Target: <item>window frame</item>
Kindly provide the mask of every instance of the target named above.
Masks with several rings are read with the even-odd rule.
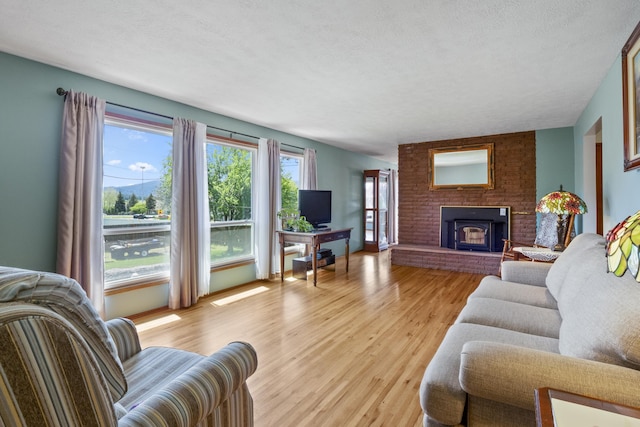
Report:
[[[300,186],[302,182],[303,177],[304,163],[304,155],[300,153],[296,153],[286,150],[280,150],[280,161],[282,162],[282,157],[294,158],[298,159],[298,190],[300,190]],[[306,244],[286,243],[284,250],[285,254],[297,253],[302,254],[306,251]]]
[[[256,227],[254,215],[255,210],[254,201],[254,192],[256,181],[255,171],[257,163],[257,145],[237,140],[230,138],[222,137],[207,133],[206,140],[206,144],[215,144],[249,151],[251,155],[251,218],[249,219],[226,221],[210,221],[210,232],[216,228],[240,225],[250,225],[251,229],[251,240],[250,244],[251,250],[251,254],[237,256],[224,260],[215,261],[211,259],[211,272],[215,269],[223,269],[231,266],[244,264],[255,261],[255,245]]]
[[[112,126],[144,132],[153,132],[173,137],[173,130],[172,126],[152,121],[111,112],[106,112],[103,126]],[[169,273],[164,271],[133,278],[129,278],[110,281],[104,281],[104,289],[105,293],[124,288],[151,283],[165,283],[169,278]],[[170,232],[171,228],[171,222],[167,224],[146,226],[142,227],[114,227],[106,229],[103,223],[101,240],[105,241],[105,236],[112,236],[120,234],[140,234],[152,232]],[[103,163],[104,161],[104,152],[103,155]]]

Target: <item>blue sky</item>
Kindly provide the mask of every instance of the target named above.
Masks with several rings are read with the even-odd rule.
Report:
[[[146,182],[160,179],[163,172],[163,162],[171,153],[172,132],[161,134],[106,124],[104,128],[104,155],[103,159],[104,177],[103,187],[118,187]],[[298,163],[289,159],[283,161],[283,170],[290,173],[295,182],[299,185]]]
[[[172,137],[171,132],[165,135],[108,125],[104,126],[104,146],[104,178],[103,187],[117,187],[135,184],[140,184],[144,181],[158,180],[162,176],[163,162],[171,152],[171,143]]]

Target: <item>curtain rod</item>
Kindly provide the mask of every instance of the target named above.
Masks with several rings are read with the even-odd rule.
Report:
[[[133,107],[123,105],[107,101],[106,102],[107,104],[118,107],[125,108],[139,112],[156,116],[165,118],[171,120],[175,118],[170,116],[169,116],[144,110]],[[232,138],[234,134],[250,138],[257,139],[261,138],[255,136],[233,131],[209,125],[206,125],[208,128],[230,133]],[[68,91],[60,87],[56,88],[56,93],[60,96],[67,96]],[[293,146],[286,144],[281,145],[287,145],[293,147]],[[299,147],[294,147],[296,148],[301,148]]]
[[[285,143],[280,143],[280,145],[294,148],[305,151],[305,148]]]

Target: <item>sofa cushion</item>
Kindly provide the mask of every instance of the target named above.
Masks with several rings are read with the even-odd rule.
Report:
[[[581,260],[567,275],[566,282],[560,290],[558,301],[559,310],[563,320],[560,330],[560,352],[565,355],[640,369],[640,328],[637,323],[640,318],[640,286],[630,274],[619,277],[607,272],[607,263],[604,253],[605,249],[602,238],[599,246],[592,246],[582,253]]]
[[[440,423],[447,425],[455,425],[462,422],[466,399],[466,393],[462,390],[459,380],[460,361],[462,348],[466,342],[479,340],[509,344],[558,353],[558,339],[538,336],[487,326],[468,323],[459,323],[451,326],[447,332],[442,342],[428,366],[424,374],[420,389],[420,400],[423,410],[428,417]]]
[[[486,276],[481,281],[477,288],[468,298],[490,298],[530,305],[539,307],[555,309],[557,308],[556,300],[550,294],[546,287],[542,286],[530,285],[506,281],[494,276]],[[527,262],[527,264],[533,265],[537,264],[541,265],[541,263],[533,263]]]
[[[584,233],[575,237],[564,251],[556,260],[550,268],[546,278],[546,286],[553,297],[557,300],[561,289],[572,269],[577,265],[581,265],[584,263],[583,256],[585,251],[595,246],[602,246],[604,243],[604,238],[599,235],[591,233]],[[604,257],[604,253],[601,255]]]
[[[525,333],[553,338],[558,338],[561,320],[558,310],[489,298],[470,298],[456,320],[456,323],[471,323],[501,328]]]

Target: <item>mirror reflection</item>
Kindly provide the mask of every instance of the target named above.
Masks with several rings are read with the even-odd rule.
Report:
[[[430,150],[430,168],[431,174],[430,187],[434,189],[441,188],[458,188],[462,187],[493,188],[493,144],[487,144],[480,146],[472,146]]]

